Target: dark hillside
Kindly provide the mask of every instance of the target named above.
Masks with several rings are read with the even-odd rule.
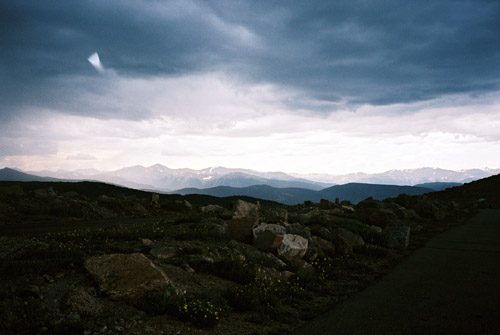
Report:
[[[0,181],[21,181],[25,182],[36,181],[58,181],[58,179],[54,178],[46,177],[42,177],[21,172],[14,169],[8,168],[2,168],[4,169],[0,169]]]
[[[435,191],[441,191],[446,189],[449,188],[463,185],[463,183],[445,182],[434,182],[430,183],[426,183],[414,185],[414,186],[418,187],[422,187],[429,188]]]
[[[380,200],[388,198],[396,197],[400,194],[415,195],[421,195],[429,192],[433,192],[433,190],[429,188],[409,186],[385,185],[358,183],[350,183],[342,185],[336,185],[319,192],[322,198],[333,200],[336,198],[343,200],[345,199],[350,201],[356,203],[369,197]]]
[[[347,200],[356,203],[369,197],[379,200],[397,196],[403,193],[409,195],[419,195],[434,191],[429,188],[410,186],[384,185],[356,183],[348,183],[350,184],[337,185],[318,191],[300,188],[277,188],[266,185],[257,185],[241,188],[237,188],[225,186],[203,189],[191,188],[174,191],[173,193],[184,194],[199,194],[210,195],[219,197],[236,196],[249,196],[255,198],[264,199],[290,205],[300,204],[308,200],[319,203],[321,199],[326,199],[334,202],[337,197],[341,200]]]
[[[486,208],[500,208],[500,174],[494,176],[464,184],[464,185],[447,189],[439,192],[435,192],[429,195],[431,198],[444,201],[449,201],[451,200],[471,205],[477,204],[481,207]]]

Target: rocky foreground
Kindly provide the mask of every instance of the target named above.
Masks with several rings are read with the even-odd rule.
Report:
[[[472,213],[472,206],[449,200],[434,200],[427,196],[406,196],[380,201],[367,199],[355,205],[345,201],[311,203],[288,206],[253,200],[178,197],[130,190],[93,183],[1,183],[0,192],[0,334],[281,334],[292,330],[306,320],[313,318],[355,293],[388,271],[392,265],[431,236]]]

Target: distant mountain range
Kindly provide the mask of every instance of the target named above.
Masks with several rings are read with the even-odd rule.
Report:
[[[353,182],[379,184],[402,185],[414,185],[428,183],[443,182],[465,183],[495,175],[500,173],[500,169],[469,169],[456,171],[437,168],[424,167],[424,168],[400,170],[391,170],[381,173],[370,174],[364,173],[354,173],[343,175],[313,174],[290,174],[293,176],[303,178],[312,181],[321,181],[325,183],[342,184]]]
[[[36,175],[28,174],[14,169],[6,168],[2,168],[4,169],[0,169],[0,181],[18,181],[25,182],[38,181],[43,182],[60,181],[60,179],[48,177],[41,177]]]
[[[34,172],[44,176],[39,176],[33,173],[29,174],[17,170],[6,168],[0,170],[0,180],[15,181],[99,181],[137,189],[180,194],[198,194],[222,197],[233,196],[246,196],[289,204],[295,204],[310,200],[316,202],[323,198],[333,201],[337,198],[350,201],[356,203],[370,196],[376,199],[384,199],[388,197],[394,197],[402,193],[416,195],[441,190],[462,184],[457,182],[429,182],[411,186],[365,183],[346,183],[342,185],[335,185],[294,177],[281,172],[263,173],[250,170],[220,168],[213,168],[201,170],[181,169],[170,169],[160,165],[155,165],[150,167],[134,166],[110,172],[94,170],[61,171],[53,172],[48,171]],[[407,171],[406,179],[419,180],[430,180],[444,176],[466,176],[471,179],[472,171],[452,174],[440,169],[418,169],[411,173]],[[478,170],[477,175],[488,173],[495,170]],[[388,176],[393,175],[403,176],[406,174],[389,171]],[[430,172],[431,178],[425,171]]]
[[[500,169],[474,169],[455,171],[436,168],[423,168],[407,170],[392,170],[382,173],[371,174],[361,173],[355,173],[344,175],[312,174],[298,174],[278,172],[261,172],[248,169],[233,169],[221,167],[215,167],[198,170],[190,169],[173,169],[157,164],[149,167],[139,166],[127,167],[113,171],[101,171],[93,169],[84,169],[72,171],[59,170],[55,171],[30,171],[26,172],[34,175],[71,180],[92,180],[116,184],[134,188],[164,191],[166,192],[186,188],[197,188],[202,189],[225,186],[242,188],[257,185],[266,185],[278,188],[303,188],[317,191],[331,186],[352,183],[382,184],[389,185],[408,185],[413,186],[426,183],[464,183],[483,178],[500,173]]]
[[[116,184],[134,188],[167,191],[190,187],[199,188],[210,188],[220,186],[243,187],[255,185],[267,185],[279,188],[295,187],[316,190],[320,190],[333,185],[329,183],[324,183],[291,176],[281,172],[260,172],[242,169],[230,169],[221,167],[209,168],[200,170],[186,169],[172,169],[158,164],[150,167],[136,166],[123,168],[115,171],[100,171],[92,169],[69,171],[60,170],[56,171],[34,171],[28,173],[56,178],[71,180],[93,180]]]

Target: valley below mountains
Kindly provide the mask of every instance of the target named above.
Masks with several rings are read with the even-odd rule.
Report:
[[[187,188],[198,188],[203,189],[221,186],[236,187],[240,188],[255,185],[265,185],[278,188],[304,188],[318,191],[336,185],[351,183],[359,183],[410,186],[426,183],[442,182],[447,183],[464,183],[484,178],[500,173],[500,169],[472,169],[457,171],[435,168],[425,168],[402,170],[392,170],[381,173],[370,174],[364,173],[354,173],[343,175],[317,174],[302,174],[278,172],[261,172],[248,169],[237,169],[221,167],[213,167],[199,170],[191,169],[172,169],[159,164],[148,167],[138,165],[113,171],[101,171],[93,169],[84,169],[72,171],[59,170],[55,171],[24,171],[27,173],[39,176],[70,180],[89,180],[105,182],[133,188],[157,190],[167,192]]]
[[[473,169],[456,171],[434,168],[424,168],[409,170],[392,170],[378,174],[355,173],[344,175],[310,174],[296,174],[280,172],[260,172],[248,169],[235,169],[216,167],[198,170],[190,169],[173,169],[157,164],[149,167],[139,166],[128,167],[113,171],[101,171],[93,169],[24,172],[7,168],[0,170],[0,180],[7,181],[97,181],[141,190],[154,191],[160,193],[183,194],[201,194],[221,197],[230,196],[246,196],[269,200],[291,205],[301,203],[308,200],[318,203],[321,198],[333,201],[337,198],[347,200],[356,203],[368,197],[380,200],[403,193],[410,195],[419,195],[461,185],[468,182],[500,173],[500,169]]]

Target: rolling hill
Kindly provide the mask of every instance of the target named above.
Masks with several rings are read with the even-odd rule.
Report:
[[[262,199],[271,200],[290,205],[301,203],[308,200],[318,202],[322,199],[327,199],[334,202],[337,197],[341,200],[347,200],[356,203],[369,197],[381,200],[390,197],[395,197],[402,193],[410,195],[418,195],[434,191],[430,188],[407,186],[350,183],[343,185],[337,185],[318,191],[299,188],[276,188],[266,185],[255,185],[247,187],[238,188],[223,186],[205,189],[188,188],[175,191],[171,193],[184,195],[191,194],[197,194],[210,195],[219,197],[236,196],[248,196]]]
[[[35,175],[25,173],[14,169],[8,168],[2,168],[4,169],[0,169],[0,181],[21,181],[25,182],[36,181],[61,181],[61,179],[49,177],[42,177]]]
[[[448,188],[448,189],[430,194],[431,198],[447,201],[451,200],[456,201],[467,202],[471,204],[478,204],[482,207],[489,208],[500,208],[500,174],[489,177],[468,183],[467,183],[459,187]]]
[[[56,171],[28,171],[29,174],[69,180],[93,180],[117,184],[130,187],[168,192],[174,190],[188,188],[196,188],[200,189],[227,186],[240,188],[255,185],[266,185],[278,188],[304,188],[318,191],[331,186],[352,183],[394,185],[407,185],[420,186],[424,183],[461,183],[468,182],[500,173],[500,169],[472,169],[456,171],[436,168],[424,168],[401,170],[392,170],[380,173],[371,174],[358,172],[345,175],[314,174],[298,174],[279,172],[263,172],[247,169],[218,167],[214,167],[197,170],[184,168],[176,169],[157,164],[147,167],[139,165],[127,167],[112,171],[101,171],[93,169],[81,169],[73,171],[60,170]],[[442,185],[428,185],[435,189],[441,189]]]

